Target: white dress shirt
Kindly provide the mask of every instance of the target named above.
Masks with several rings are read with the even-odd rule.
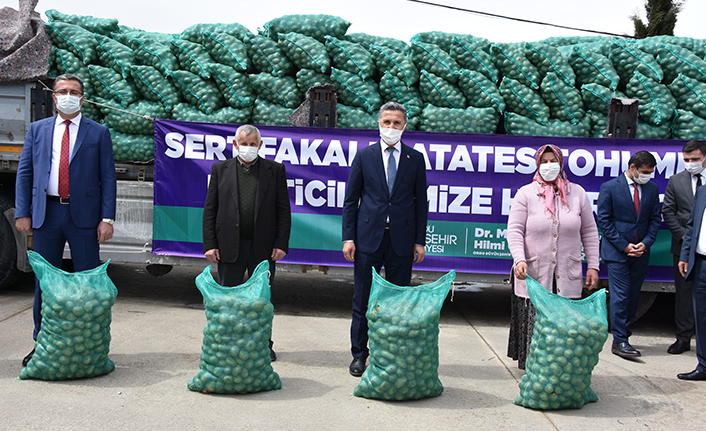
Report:
[[[642,199],[642,192],[641,187],[637,184],[628,176],[626,171],[625,176],[626,178],[628,183],[630,194],[630,195],[634,202],[634,197],[635,187],[637,187],[638,191],[638,195],[641,201]]]
[[[59,166],[60,162],[62,141],[66,126],[64,123],[65,120],[59,115],[57,115],[53,134],[52,148],[51,165],[49,175],[49,179],[47,187],[47,195],[58,196]],[[73,118],[69,127],[70,142],[69,151],[69,160],[71,160],[78,132],[79,124],[82,116],[79,112],[79,115]]]
[[[386,181],[389,181],[388,176],[388,160],[391,154],[387,150],[388,146],[385,142],[381,140],[381,146],[384,169]],[[394,148],[393,152],[395,159],[396,168],[399,168],[399,164],[401,155],[401,141],[399,141],[392,147]]]

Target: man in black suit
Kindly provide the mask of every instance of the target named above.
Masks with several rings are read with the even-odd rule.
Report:
[[[685,170],[671,177],[666,188],[662,212],[664,220],[672,234],[671,251],[674,258],[675,295],[675,323],[677,328],[676,341],[666,350],[671,354],[679,354],[690,349],[691,338],[694,334],[694,319],[692,295],[692,282],[684,280],[679,270],[678,265],[687,224],[694,202],[694,195],[704,180],[701,175],[706,163],[706,144],[700,141],[693,140],[686,143],[682,150],[683,159],[685,164]]]
[[[427,215],[426,172],[425,162],[421,153],[403,144],[400,139],[406,124],[406,108],[399,103],[389,102],[381,107],[379,113],[380,141],[358,151],[352,164],[343,209],[342,236],[344,242],[343,253],[346,260],[354,262],[354,290],[351,332],[351,350],[353,358],[348,371],[357,378],[363,374],[368,353],[368,329],[366,315],[372,280],[372,269],[379,271],[384,264],[387,281],[402,286],[410,285],[412,264],[424,260]]]
[[[285,166],[258,156],[258,151],[262,144],[260,132],[255,126],[244,125],[237,128],[233,151],[237,157],[213,164],[203,215],[203,247],[206,258],[211,262],[218,265],[218,283],[224,286],[234,286],[242,284],[246,268],[251,275],[258,264],[267,259],[270,264],[270,285],[273,284],[277,261],[283,258],[288,251],[291,223],[291,215]],[[270,342],[272,361],[277,358]]]

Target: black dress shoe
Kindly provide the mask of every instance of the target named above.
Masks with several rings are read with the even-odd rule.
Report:
[[[361,377],[366,368],[365,364],[366,360],[363,358],[353,358],[353,360],[350,365],[349,367],[349,371],[351,375],[357,377]]]
[[[680,354],[686,351],[690,351],[690,342],[688,341],[678,340],[670,346],[669,347],[667,351],[670,354]]]
[[[271,362],[275,362],[277,358],[275,351],[270,346],[270,354]]]
[[[695,381],[702,380],[706,380],[706,371],[702,371],[697,368],[693,371],[688,373],[682,373],[677,375],[678,378],[684,380],[691,380]]]
[[[632,347],[628,342],[622,342],[618,343],[614,342],[611,349],[612,353],[618,356],[625,358],[631,358],[640,357],[641,353],[637,350]]]
[[[29,362],[32,358],[35,352],[35,349],[33,349],[27,356],[23,358],[22,363],[23,367],[25,367]]]

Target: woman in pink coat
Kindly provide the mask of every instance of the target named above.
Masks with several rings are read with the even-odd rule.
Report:
[[[590,290],[597,286],[599,263],[599,245],[598,232],[591,205],[585,190],[579,185],[569,182],[565,174],[563,157],[560,149],[552,145],[545,145],[536,152],[537,171],[531,183],[520,188],[514,197],[508,220],[507,240],[513,259],[514,286],[512,300],[511,326],[509,335],[508,356],[518,361],[518,368],[524,369],[533,330],[535,310],[528,296],[525,278],[529,275],[555,294],[574,299],[581,298],[584,284],[582,275],[582,244],[588,264],[585,287]]]

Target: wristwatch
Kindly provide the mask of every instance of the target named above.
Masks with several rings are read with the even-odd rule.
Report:
[[[112,226],[114,224],[115,220],[108,218],[103,218],[102,221],[103,222],[108,224]]]

